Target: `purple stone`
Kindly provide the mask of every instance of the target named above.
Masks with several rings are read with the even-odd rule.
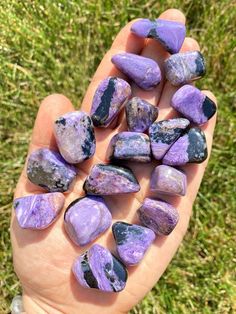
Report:
[[[122,291],[125,287],[127,279],[127,271],[123,264],[114,256],[110,252],[109,250],[95,243],[91,248],[76,259],[73,265],[72,270],[74,274],[80,285],[86,288],[93,288],[98,289],[102,291],[109,292],[118,292]]]
[[[142,133],[130,132],[121,132],[112,137],[110,142],[108,150],[109,160],[125,160],[138,162],[142,162],[146,163],[151,161],[151,153],[150,142],[149,138],[146,134]]]
[[[178,53],[184,41],[186,33],[186,29],[184,24],[178,22],[160,19],[157,19],[153,21],[148,19],[141,19],[133,23],[130,30],[140,37],[148,38],[152,38],[158,41],[168,52],[172,54],[174,53]]]
[[[91,112],[90,112],[92,120],[94,125],[98,127],[108,127],[115,118],[119,113],[125,104],[131,96],[131,88],[129,84],[124,80],[120,78],[114,77],[108,77],[101,82],[98,87],[93,98]]]
[[[60,153],[67,162],[74,164],[79,163],[93,156],[96,148],[96,144],[94,132],[93,125],[91,118],[84,112],[80,111],[76,111],[74,112],[70,112],[60,117],[55,121],[54,128],[54,132]]]
[[[152,105],[146,101],[138,97],[134,97],[125,105],[126,118],[129,131],[137,132],[141,132],[141,133],[145,132],[156,119],[157,119],[158,115],[158,108]]]
[[[151,191],[152,191],[173,195],[180,195],[184,196],[186,193],[187,182],[186,175],[181,171],[169,166],[165,165],[158,165],[154,170],[151,177],[150,186]]]
[[[159,67],[157,63],[153,60],[145,57],[130,53],[122,53],[113,56],[111,60],[119,70],[129,77],[131,79],[141,88],[145,90],[149,90],[152,89],[160,83],[161,79],[161,72]]]
[[[192,128],[187,131],[187,133],[180,137],[172,146],[166,154],[163,159],[163,164],[178,166],[179,165],[184,165],[187,163],[201,163],[206,159],[208,155],[207,151],[207,147],[205,135],[200,128]]]
[[[198,51],[187,51],[189,52],[178,53],[171,56],[165,61],[165,71],[167,80],[173,85],[177,86],[188,83],[197,79],[201,78],[205,74],[206,70],[205,61],[203,55]]]
[[[174,95],[171,102],[172,107],[182,114],[188,119],[193,122],[199,125],[206,123],[216,112],[216,104],[208,97],[204,94],[197,88],[191,85],[185,85],[178,89]]]
[[[77,199],[70,204],[67,209],[64,216],[64,225],[67,232],[72,241],[77,245],[83,246],[91,242],[96,239],[99,235],[109,228],[112,222],[112,218],[111,214],[102,197],[94,196],[85,196],[87,197]]]
[[[65,198],[63,194],[58,192],[53,193],[49,193],[32,195],[18,198],[14,200],[13,206],[15,210],[17,220],[21,228],[28,229],[38,230],[39,229],[45,229],[55,221],[63,207]]]
[[[143,203],[141,207],[139,208],[138,212],[139,218],[142,224],[151,229],[158,235],[169,235],[173,230],[177,224],[179,219],[179,215],[177,210],[171,205],[166,202],[158,200],[154,200],[149,198],[145,198]]]
[[[76,176],[78,170],[73,166],[67,163],[58,152],[52,151],[46,148],[42,148],[35,151],[30,155],[28,160],[27,167],[27,175],[29,180],[33,183],[37,185],[46,189],[51,192],[64,192],[68,190],[70,185]]]
[[[132,266],[138,264],[141,260],[155,238],[155,233],[150,229],[138,225],[125,223],[126,222],[117,222],[113,224],[112,229],[113,235],[115,239],[117,246],[117,251],[122,261],[125,265]]]
[[[84,189],[88,194],[101,195],[112,195],[138,192],[140,190],[140,186],[132,171],[126,167],[122,167],[113,165],[97,164],[92,167],[91,171],[84,184]]]
[[[157,122],[153,123],[149,129],[149,133],[151,144],[152,153],[155,159],[160,160],[161,160],[171,146],[183,133],[189,125],[190,123],[187,119],[181,118],[176,118],[174,119],[170,119]]]

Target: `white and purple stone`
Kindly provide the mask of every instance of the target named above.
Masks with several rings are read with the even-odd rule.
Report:
[[[150,183],[150,190],[154,192],[157,192],[172,195],[179,195],[184,196],[186,193],[187,183],[187,179],[185,173],[172,167],[165,165],[160,165],[156,167],[152,173]]]
[[[152,20],[146,19],[140,19],[132,24],[131,29],[132,32],[141,37],[148,38],[152,38],[156,40],[163,46],[165,50],[172,54],[174,53],[178,53],[184,41],[186,34],[186,29],[185,25],[179,22],[161,19]]]
[[[64,205],[65,198],[63,194],[58,192],[53,193],[38,194],[17,198],[14,200],[13,205],[15,212],[17,220],[21,228],[28,229],[37,230],[44,229],[51,225],[55,221],[58,216]]]
[[[216,104],[207,96],[203,93],[197,88],[191,85],[185,85],[178,89],[173,96],[171,102],[171,106],[179,112],[185,117],[194,123],[200,125],[206,123],[216,112]]]
[[[31,153],[28,160],[27,167],[27,175],[29,180],[33,183],[51,192],[64,192],[68,190],[72,182],[76,178],[77,170],[74,166],[67,163],[58,152],[53,151],[46,148],[42,148],[35,151]]]
[[[75,164],[83,162],[85,160],[90,158],[94,155],[96,147],[96,142],[94,133],[93,124],[91,119],[85,112],[79,111],[73,111],[75,112],[70,112],[60,117],[55,121],[54,128],[54,132],[57,144],[60,152],[63,157],[68,163]]]
[[[204,161],[208,156],[206,140],[204,132],[200,128],[194,127],[196,128],[191,128],[173,144],[164,157],[162,163],[168,165],[179,166],[184,165],[187,163],[200,163]]]
[[[97,195],[114,195],[119,194],[134,193],[140,191],[140,186],[137,180],[132,171],[128,168],[109,164],[110,165],[104,164],[97,164],[92,167],[91,171],[84,184],[84,189],[88,194]]]
[[[117,54],[113,56],[111,60],[114,65],[122,72],[126,75],[133,81],[141,88],[145,90],[149,90],[152,89],[160,83],[161,79],[161,71],[157,63],[152,59],[148,58],[138,55],[130,53],[120,53],[122,54]]]
[[[124,222],[117,222],[113,224],[112,229],[113,235],[116,242],[117,248],[117,252],[120,258],[124,264],[128,266],[132,266],[137,264],[141,261],[149,247],[150,247],[155,238],[155,233],[151,229],[141,226],[133,224],[129,224]]]
[[[142,133],[146,131],[155,120],[157,119],[158,115],[158,109],[157,107],[138,97],[134,97],[126,104],[125,108],[127,125],[128,125],[128,130],[132,132],[138,132]]]
[[[189,51],[175,54],[171,56],[165,61],[164,66],[167,80],[173,85],[177,86],[188,83],[200,78],[205,75],[206,70],[205,61],[203,55],[198,51]]]
[[[148,136],[144,133],[130,132],[120,132],[113,136],[110,142],[108,149],[108,157],[110,161],[123,160],[146,163],[151,161],[151,155],[150,140]]]
[[[189,125],[190,123],[187,119],[181,118],[176,118],[174,119],[170,119],[156,122],[151,125],[149,129],[149,133],[151,144],[151,148],[154,159],[161,160],[164,156],[173,143],[181,136]]]
[[[113,256],[109,250],[95,243],[91,248],[76,259],[72,267],[72,270],[76,278],[80,285],[86,288],[93,288],[98,289],[105,292],[118,292],[122,291],[125,287],[128,275],[125,266],[114,256]]]
[[[179,214],[175,207],[166,202],[160,200],[156,200],[148,198],[145,198],[142,206],[138,209],[138,213],[141,223],[152,230],[158,235],[169,235],[173,230],[177,224],[179,219]]]
[[[66,210],[64,217],[64,223],[65,229],[71,239],[76,245],[83,246],[91,242],[97,238],[101,234],[107,230],[111,225],[112,221],[112,217],[110,212],[102,197],[96,196],[88,196],[81,198],[77,199],[70,204]]]
[[[116,77],[109,77],[101,81],[95,93],[93,98],[91,111],[90,113],[94,126],[99,127],[104,127],[104,128],[108,127],[111,123],[117,116],[125,104],[129,99],[131,95],[131,88],[129,84],[124,80],[120,78]]]

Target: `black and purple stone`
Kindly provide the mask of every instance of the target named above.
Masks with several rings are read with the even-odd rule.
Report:
[[[200,128],[194,127],[196,128],[191,128],[173,144],[164,157],[162,162],[164,164],[176,166],[184,165],[187,163],[200,163],[204,161],[208,156],[206,140],[204,132]]]
[[[27,167],[27,175],[29,180],[33,183],[51,192],[64,192],[68,190],[72,182],[76,178],[77,170],[74,166],[67,163],[58,152],[53,151],[46,148],[42,148],[35,151],[31,153],[28,160]]]
[[[93,288],[98,289],[105,292],[118,292],[122,291],[125,287],[128,275],[125,266],[114,256],[113,256],[109,250],[95,243],[90,249],[76,259],[72,267],[72,270],[76,278],[80,285],[86,288]]]
[[[125,108],[127,125],[128,125],[128,130],[134,132],[138,132],[142,133],[146,131],[155,120],[157,119],[158,115],[158,109],[157,107],[138,97],[134,97],[126,104]]]
[[[162,159],[168,150],[173,144],[184,132],[189,125],[190,123],[187,119],[181,118],[176,118],[174,119],[170,119],[156,122],[151,125],[149,129],[149,134],[151,143],[151,147],[152,153],[155,159],[160,160]]]
[[[128,266],[132,266],[138,264],[142,259],[155,238],[155,234],[152,230],[145,227],[133,224],[129,224],[124,222],[117,222],[113,224],[112,229],[113,235],[116,242],[118,254],[123,263]]]

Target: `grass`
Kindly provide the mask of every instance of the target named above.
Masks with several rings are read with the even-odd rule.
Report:
[[[8,313],[11,300],[21,290],[12,266],[9,233],[10,210],[14,188],[23,165],[32,128],[39,102],[47,95],[54,92],[63,93],[79,106],[87,86],[99,62],[120,28],[130,20],[137,17],[157,17],[159,13],[170,7],[180,8],[187,16],[188,33],[198,40],[207,59],[208,67],[208,75],[198,83],[198,87],[211,89],[218,98],[219,114],[211,160],[195,205],[189,231],[181,247],[167,271],[155,287],[140,304],[133,309],[130,313],[168,313],[172,314],[205,313],[236,313],[236,282],[235,278],[236,254],[236,207],[235,188],[236,166],[236,146],[235,83],[236,72],[234,55],[236,43],[234,38],[236,11],[232,1],[225,0],[165,1],[121,0],[116,2],[107,0],[53,1],[39,0],[29,1],[6,0],[1,2],[0,11],[0,83],[1,122],[0,167],[2,172],[0,179],[1,192],[0,201],[0,228],[1,232],[0,275],[1,288],[0,305],[0,313]]]

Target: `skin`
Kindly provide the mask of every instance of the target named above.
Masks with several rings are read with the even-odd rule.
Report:
[[[177,250],[187,230],[194,200],[195,200],[207,163],[207,159],[203,164],[194,164],[183,167],[186,172],[188,180],[188,189],[185,197],[162,197],[178,208],[180,219],[178,224],[172,233],[167,237],[158,237],[140,264],[136,267],[129,268],[129,277],[125,290],[117,294],[113,293],[105,294],[97,290],[82,288],[76,281],[71,272],[72,261],[87,248],[76,247],[68,238],[63,227],[63,212],[55,223],[44,231],[33,231],[21,229],[17,223],[14,213],[12,214],[11,231],[11,237],[13,249],[14,267],[23,288],[23,300],[26,313],[68,313],[72,314],[81,313],[126,313],[141,300],[149,292],[159,279],[167,267]],[[93,95],[100,81],[110,75],[126,78],[112,65],[110,58],[117,53],[128,52],[150,57],[157,61],[162,70],[164,60],[168,55],[155,40],[145,40],[129,32],[133,20],[122,29],[101,62],[85,95],[81,109],[89,113]],[[47,97],[41,103],[36,120],[29,149],[29,153],[41,147],[57,148],[53,134],[53,122],[60,116],[75,109],[65,96],[56,94]],[[135,173],[141,185],[141,192],[134,194],[110,197],[105,198],[111,209],[114,221],[121,220],[131,223],[138,223],[136,212],[145,196],[149,196],[149,179],[155,164],[129,165]],[[122,113],[111,129],[96,129],[97,148],[95,157],[79,165],[79,173],[76,183],[70,192],[66,194],[65,209],[69,203],[83,194],[82,185],[93,164],[105,161],[105,150],[112,136],[119,131],[126,130],[126,124]],[[159,120],[175,117],[176,113],[170,106],[170,101],[173,94],[178,89],[163,80],[153,91],[144,91],[133,85],[133,96],[138,96],[159,107]],[[17,185],[15,192],[15,198],[44,191],[42,189],[30,183],[26,176],[26,168],[24,168]],[[179,10],[171,9],[161,14],[160,18],[185,23],[185,17]],[[209,154],[211,149],[213,133],[216,120],[216,115],[209,122],[202,127],[206,135]],[[115,244],[110,230],[95,241],[115,252]],[[199,50],[199,45],[194,39],[186,38],[182,47],[181,51]],[[215,102],[216,100],[212,93],[208,91],[202,91]]]

